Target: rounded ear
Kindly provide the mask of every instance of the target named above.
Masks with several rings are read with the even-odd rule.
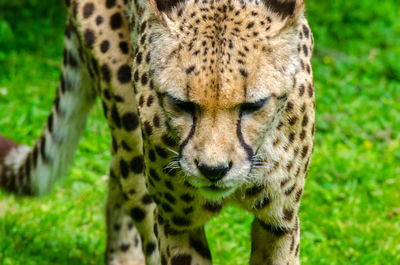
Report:
[[[303,10],[304,2],[303,0],[263,0],[264,3],[266,7],[270,9],[274,12],[278,14],[283,18],[290,17],[292,18],[297,16]]]
[[[146,0],[148,1],[151,8],[156,15],[160,18],[162,17],[162,13],[167,13],[170,11],[180,3],[185,2],[185,0]]]

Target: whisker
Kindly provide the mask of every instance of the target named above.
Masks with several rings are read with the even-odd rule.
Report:
[[[174,154],[178,156],[180,154],[178,152],[172,149],[167,147],[168,148],[165,148]]]

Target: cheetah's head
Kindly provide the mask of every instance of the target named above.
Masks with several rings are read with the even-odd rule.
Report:
[[[196,187],[208,198],[222,198],[230,195],[239,187],[255,178],[262,178],[251,173],[257,153],[265,139],[276,127],[294,85],[294,77],[298,71],[300,62],[297,49],[299,41],[296,32],[296,26],[299,20],[303,18],[303,2],[299,0],[253,0],[199,1],[195,0],[177,1],[149,1],[158,24],[151,27],[153,48],[150,66],[150,73],[160,99],[160,105],[170,125],[180,140],[179,163],[189,183]]]

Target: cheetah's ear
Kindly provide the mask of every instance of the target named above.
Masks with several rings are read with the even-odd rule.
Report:
[[[278,14],[283,18],[293,18],[297,17],[297,15],[301,13],[304,7],[304,1],[302,0],[263,0],[263,1],[267,8],[268,8],[272,11]]]
[[[157,16],[161,18],[163,16],[160,14],[164,13],[167,13],[180,4],[185,2],[185,0],[148,0],[150,6],[153,11]]]

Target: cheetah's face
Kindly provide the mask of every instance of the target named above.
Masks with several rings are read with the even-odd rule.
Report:
[[[276,126],[293,87],[294,77],[299,67],[296,33],[292,27],[287,27],[280,17],[266,9],[264,5],[249,1],[245,9],[241,6],[240,1],[232,1],[232,5],[226,9],[216,4],[215,9],[204,9],[201,4],[188,0],[185,5],[165,16],[165,24],[155,29],[154,49],[151,64],[153,79],[160,97],[160,105],[168,121],[180,140],[179,163],[187,181],[200,190],[208,198],[220,198],[228,196],[245,183],[255,181],[262,177],[252,173],[256,155],[263,141]]]

